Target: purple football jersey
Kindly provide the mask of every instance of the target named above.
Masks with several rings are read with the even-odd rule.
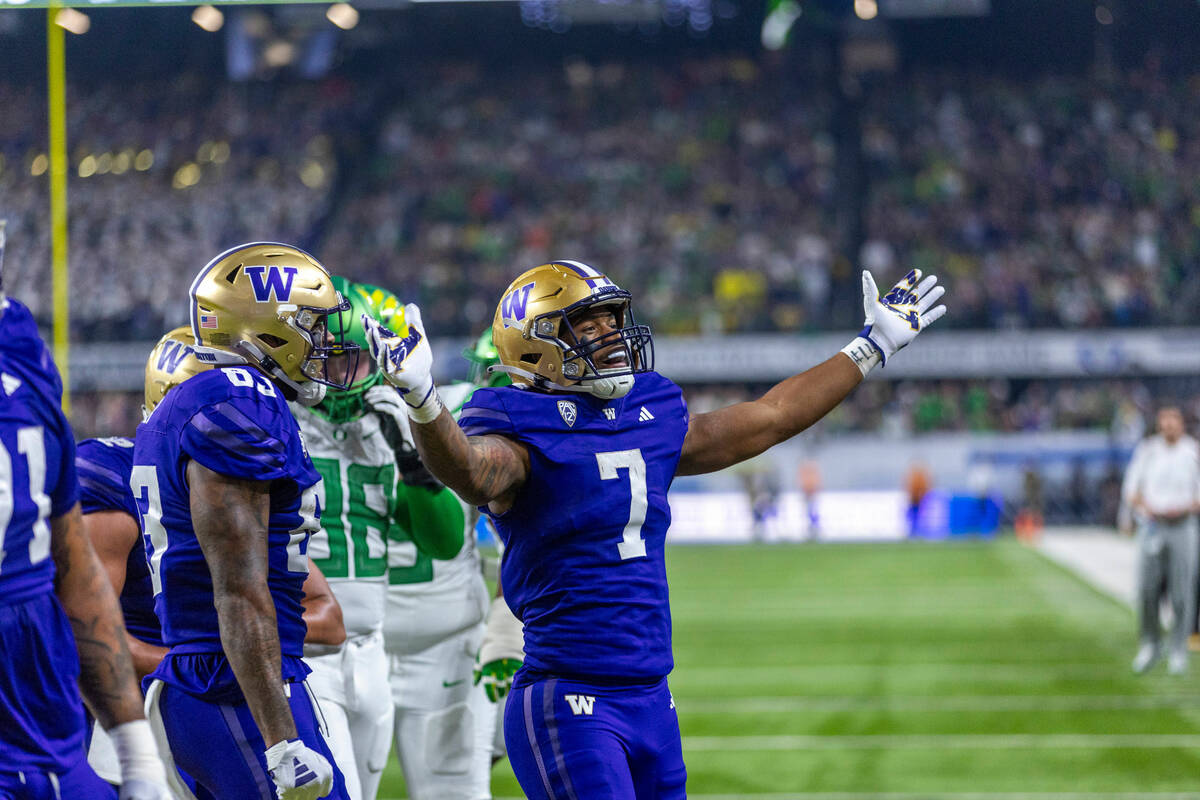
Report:
[[[306,627],[302,617],[303,584],[308,572],[307,548],[310,534],[319,528],[318,475],[304,446],[296,422],[282,396],[265,377],[250,367],[225,367],[198,374],[172,389],[136,433],[131,485],[140,514],[158,616],[169,654],[153,675],[194,694],[214,698],[238,698],[240,693],[222,650],[209,570],[192,525],[186,467],[193,460],[217,473],[239,479],[272,482],[268,534],[269,587],[275,606],[285,679],[300,679],[309,671],[300,660]]]
[[[565,677],[599,680],[657,680],[672,669],[671,625],[663,546],[670,521],[667,493],[673,479],[688,426],[688,414],[679,386],[654,372],[639,374],[631,391],[622,399],[603,401],[584,394],[546,393],[509,387],[477,389],[461,414],[460,424],[467,435],[500,434],[520,442],[530,451],[531,472],[510,510],[492,518],[506,547],[501,576],[506,600],[524,624],[527,669]]]
[[[76,462],[80,484],[80,499],[82,511],[85,515],[101,511],[117,511],[126,513],[138,522],[139,516],[130,486],[134,441],[123,437],[102,438],[81,441],[77,447]],[[155,614],[152,584],[143,538],[139,536],[126,561],[125,582],[119,599],[127,631],[140,640],[163,647],[161,627]]]
[[[74,436],[61,410],[62,382],[28,309],[15,300],[0,299],[0,459],[0,560],[0,771],[34,771],[67,772],[83,754],[85,720],[78,688],[79,664],[72,630],[54,591],[55,566],[51,554],[51,520],[69,512],[78,502]]]

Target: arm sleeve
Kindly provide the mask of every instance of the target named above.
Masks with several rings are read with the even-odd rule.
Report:
[[[243,480],[266,481],[289,476],[287,436],[279,410],[244,398],[231,397],[200,408],[181,429],[181,447],[190,458],[216,473]],[[291,418],[286,408],[282,413]]]
[[[398,505],[397,522],[408,531],[412,540],[419,550],[435,559],[448,560],[457,555],[462,548],[464,541],[465,516],[462,504],[454,493],[446,488],[434,490],[419,486],[400,485],[399,490],[401,501]]]

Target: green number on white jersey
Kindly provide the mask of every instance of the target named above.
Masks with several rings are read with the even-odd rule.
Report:
[[[314,466],[323,478],[324,492],[321,516],[322,532],[313,535],[308,554],[328,578],[374,578],[383,576],[387,571],[387,548],[385,533],[392,526],[391,513],[396,497],[395,467],[393,463],[373,467],[360,464],[346,465],[344,484],[340,460],[328,458],[312,458]]]

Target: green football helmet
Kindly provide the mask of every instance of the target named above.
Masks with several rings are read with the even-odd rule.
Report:
[[[388,291],[372,285],[352,282],[340,276],[332,278],[334,286],[350,304],[350,312],[340,315],[345,327],[340,333],[344,341],[357,343],[363,353],[369,353],[369,347],[361,319],[362,314],[368,315],[390,329],[397,316],[403,320],[403,306],[395,295]],[[372,369],[364,376],[355,381],[345,390],[328,390],[323,401],[312,409],[333,423],[343,423],[362,417],[366,412],[363,397],[366,391],[383,380],[382,373],[372,360]]]
[[[494,387],[511,385],[512,381],[507,373],[499,371],[489,373],[487,368],[500,363],[499,355],[493,341],[492,328],[488,327],[478,338],[474,345],[465,349],[462,354],[469,362],[468,380],[473,384],[480,387]]]

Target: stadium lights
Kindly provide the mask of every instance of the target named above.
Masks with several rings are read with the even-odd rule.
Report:
[[[197,7],[193,12],[191,18],[194,23],[202,29],[210,33],[215,32],[221,29],[224,23],[224,15],[220,10],[211,5],[203,5]]]
[[[854,5],[854,12],[860,19],[867,20],[874,19],[878,14],[878,6],[876,0],[855,0]]]
[[[335,25],[344,30],[349,30],[354,28],[358,24],[360,15],[358,11],[351,5],[347,3],[336,3],[328,8],[326,12],[326,17]]]
[[[75,9],[69,8],[63,8],[57,12],[54,19],[55,24],[73,34],[80,35],[85,34],[90,28],[90,18],[85,14]]]
[[[282,40],[277,40],[268,45],[263,52],[263,59],[267,66],[274,68],[284,67],[292,63],[295,57],[295,47],[289,42]]]
[[[46,154],[39,154],[33,158],[30,167],[30,174],[34,177],[39,177],[45,174],[48,169],[48,158]]]
[[[78,176],[81,178],[88,178],[94,175],[97,170],[97,161],[94,155],[89,154],[81,160],[78,166]]]

